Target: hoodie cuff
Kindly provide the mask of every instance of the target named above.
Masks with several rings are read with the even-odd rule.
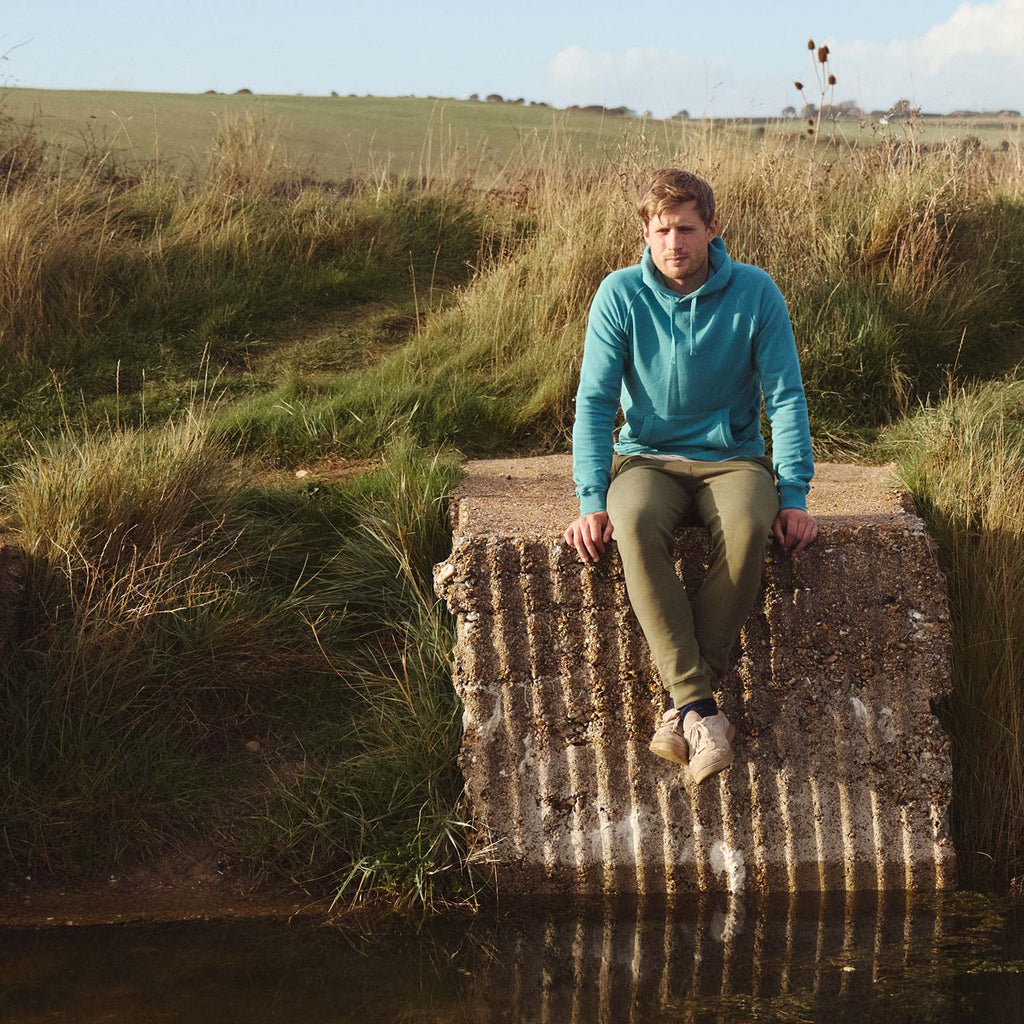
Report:
[[[800,509],[806,511],[806,489],[800,485],[787,484],[778,486],[780,501],[780,509],[791,508]]]
[[[585,515],[597,512],[606,511],[606,493],[589,493],[580,497],[580,511],[581,515]]]

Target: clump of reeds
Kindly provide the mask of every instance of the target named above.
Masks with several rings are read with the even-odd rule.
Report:
[[[143,854],[194,829],[239,761],[256,718],[301,679],[330,672],[310,633],[313,622],[331,618],[329,588],[306,587],[307,552],[296,547],[294,530],[247,510],[245,494],[224,450],[192,419],[151,431],[121,430],[109,436],[79,436],[43,445],[14,471],[2,497],[2,519],[28,562],[28,638],[4,669],[4,712],[10,723],[0,776],[4,850],[19,862],[61,864]]]
[[[348,690],[345,714],[321,714],[314,728],[306,729],[294,762],[275,766],[271,786],[251,798],[253,817],[246,838],[247,849],[266,868],[310,884],[328,882],[342,900],[355,900],[372,892],[402,902],[426,903],[467,886],[464,874],[465,826],[460,817],[462,783],[454,760],[460,737],[458,702],[451,685],[452,622],[432,590],[431,566],[448,552],[447,492],[459,470],[450,452],[428,457],[405,440],[394,444],[386,465],[354,484],[347,497],[357,509],[353,523],[335,536],[336,551],[324,578],[346,614],[345,638],[333,644],[331,663]]]
[[[2,690],[6,741],[0,756],[0,860],[27,868],[112,867],[194,842],[200,834],[241,870],[286,876],[301,885],[356,898],[370,889],[421,902],[459,886],[464,842],[457,812],[461,787],[453,758],[458,739],[457,702],[450,683],[451,624],[431,591],[431,568],[449,545],[445,496],[458,469],[451,455],[426,456],[408,443],[396,442],[380,469],[338,486],[314,479],[303,487],[253,488],[196,415],[154,429],[83,435],[48,444],[16,468],[3,495],[2,522],[29,562],[29,634],[5,668]]]
[[[953,693],[941,714],[953,742],[954,788],[954,822],[962,858],[964,883],[982,885],[1024,877],[1024,558],[1024,380],[1018,377],[953,391],[944,401],[908,420],[892,436],[889,450],[897,455],[901,475],[914,494],[938,543],[949,581],[953,638]]]

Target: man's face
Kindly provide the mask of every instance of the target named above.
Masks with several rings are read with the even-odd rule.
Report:
[[[717,235],[717,221],[713,219],[709,225],[705,225],[698,212],[696,200],[691,200],[669,208],[664,213],[654,216],[644,230],[644,239],[650,247],[654,264],[663,276],[668,287],[685,295],[701,286],[707,280],[708,266],[708,244]]]

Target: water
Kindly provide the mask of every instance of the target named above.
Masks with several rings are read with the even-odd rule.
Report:
[[[838,894],[765,899],[729,897],[568,908],[534,906],[423,920],[351,918],[339,926],[306,921],[247,921],[0,931],[0,1021],[9,1022],[276,1022],[404,1022],[408,1024],[536,1022],[540,1024],[634,1024],[642,1022],[887,1022],[1024,1021],[1024,915],[1004,900],[968,894],[920,897]]]

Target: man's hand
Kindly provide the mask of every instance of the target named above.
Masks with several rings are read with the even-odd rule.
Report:
[[[575,548],[584,562],[596,561],[604,551],[607,543],[612,537],[613,527],[606,511],[584,514],[568,526],[564,534],[565,542]]]
[[[816,520],[804,510],[795,508],[784,508],[779,511],[773,522],[772,529],[776,540],[785,552],[795,554],[800,552],[816,539],[818,531]]]

